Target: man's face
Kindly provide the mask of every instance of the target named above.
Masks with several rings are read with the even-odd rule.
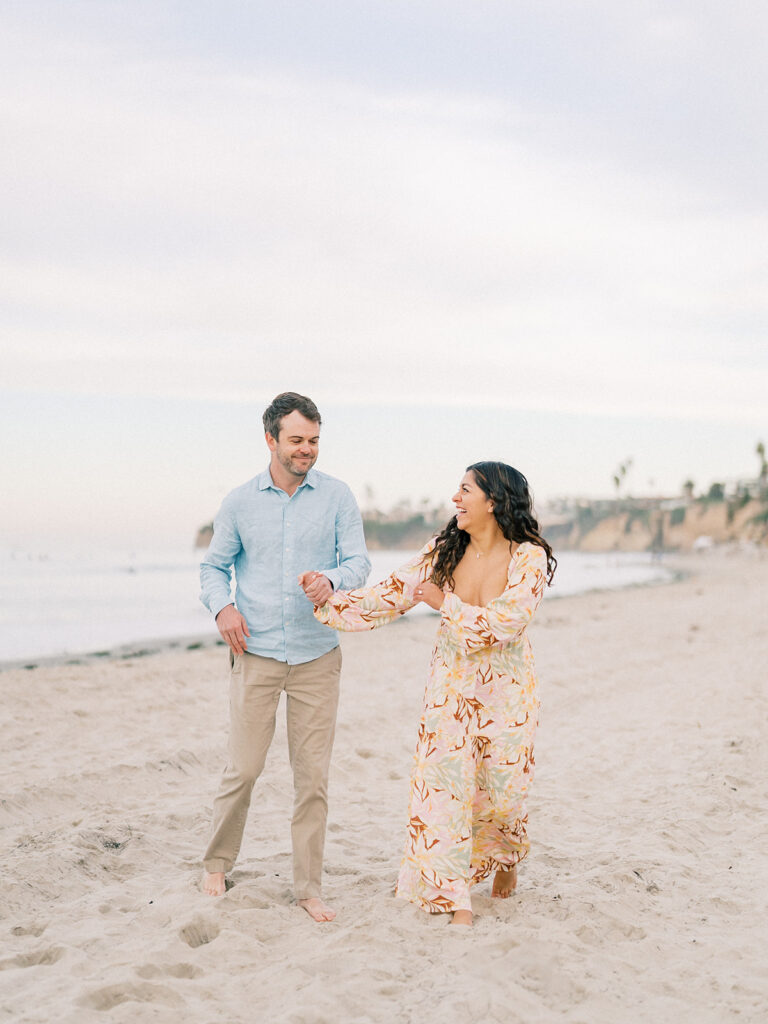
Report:
[[[317,460],[319,445],[319,424],[304,417],[297,409],[282,418],[277,440],[267,432],[266,439],[273,458],[290,474],[295,477],[303,478]]]

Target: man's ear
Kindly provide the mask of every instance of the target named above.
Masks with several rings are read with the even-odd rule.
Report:
[[[275,451],[277,445],[277,441],[269,432],[265,432],[265,437],[267,445],[270,451]]]

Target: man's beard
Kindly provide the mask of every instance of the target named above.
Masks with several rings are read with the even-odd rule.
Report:
[[[316,459],[309,458],[301,467],[295,464],[290,456],[279,456],[279,460],[282,466],[291,474],[298,477],[304,477],[314,464]]]

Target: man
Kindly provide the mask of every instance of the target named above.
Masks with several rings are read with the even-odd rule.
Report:
[[[314,620],[313,604],[324,604],[335,588],[348,589],[363,585],[370,570],[359,509],[347,485],[312,468],[318,456],[321,417],[313,401],[291,391],[277,396],[262,415],[270,458],[268,469],[226,496],[214,524],[213,540],[201,565],[201,599],[215,617],[219,631],[231,650],[229,759],[214,803],[212,835],[204,857],[206,873],[202,887],[213,896],[225,892],[225,874],[231,870],[239,850],[253,786],[261,772],[274,733],[276,709],[282,692],[286,693],[289,754],[294,776],[294,808],[292,826],[294,888],[297,901],[316,921],[331,921],[336,913],[321,900],[321,876],[327,812],[327,780],[336,719],[341,661],[336,633]],[[305,595],[298,583],[299,576],[308,569],[315,570]],[[235,603],[229,591],[233,567],[236,579]]]

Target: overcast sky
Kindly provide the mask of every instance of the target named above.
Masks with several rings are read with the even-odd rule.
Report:
[[[525,471],[539,497],[610,493],[612,471],[629,455],[635,459],[629,486],[637,493],[675,493],[689,476],[699,484],[755,473],[754,443],[768,437],[766,60],[768,9],[763,2],[514,2],[259,2],[142,0],[26,3],[0,3],[0,195],[3,229],[0,233],[0,399],[7,494],[0,516],[5,546],[66,534],[139,543],[188,538],[200,521],[211,517],[225,491],[263,468],[260,411],[277,391],[301,390],[316,398],[325,420],[320,468],[346,478],[362,500],[367,483],[381,502],[449,498],[466,462],[499,457]]]

